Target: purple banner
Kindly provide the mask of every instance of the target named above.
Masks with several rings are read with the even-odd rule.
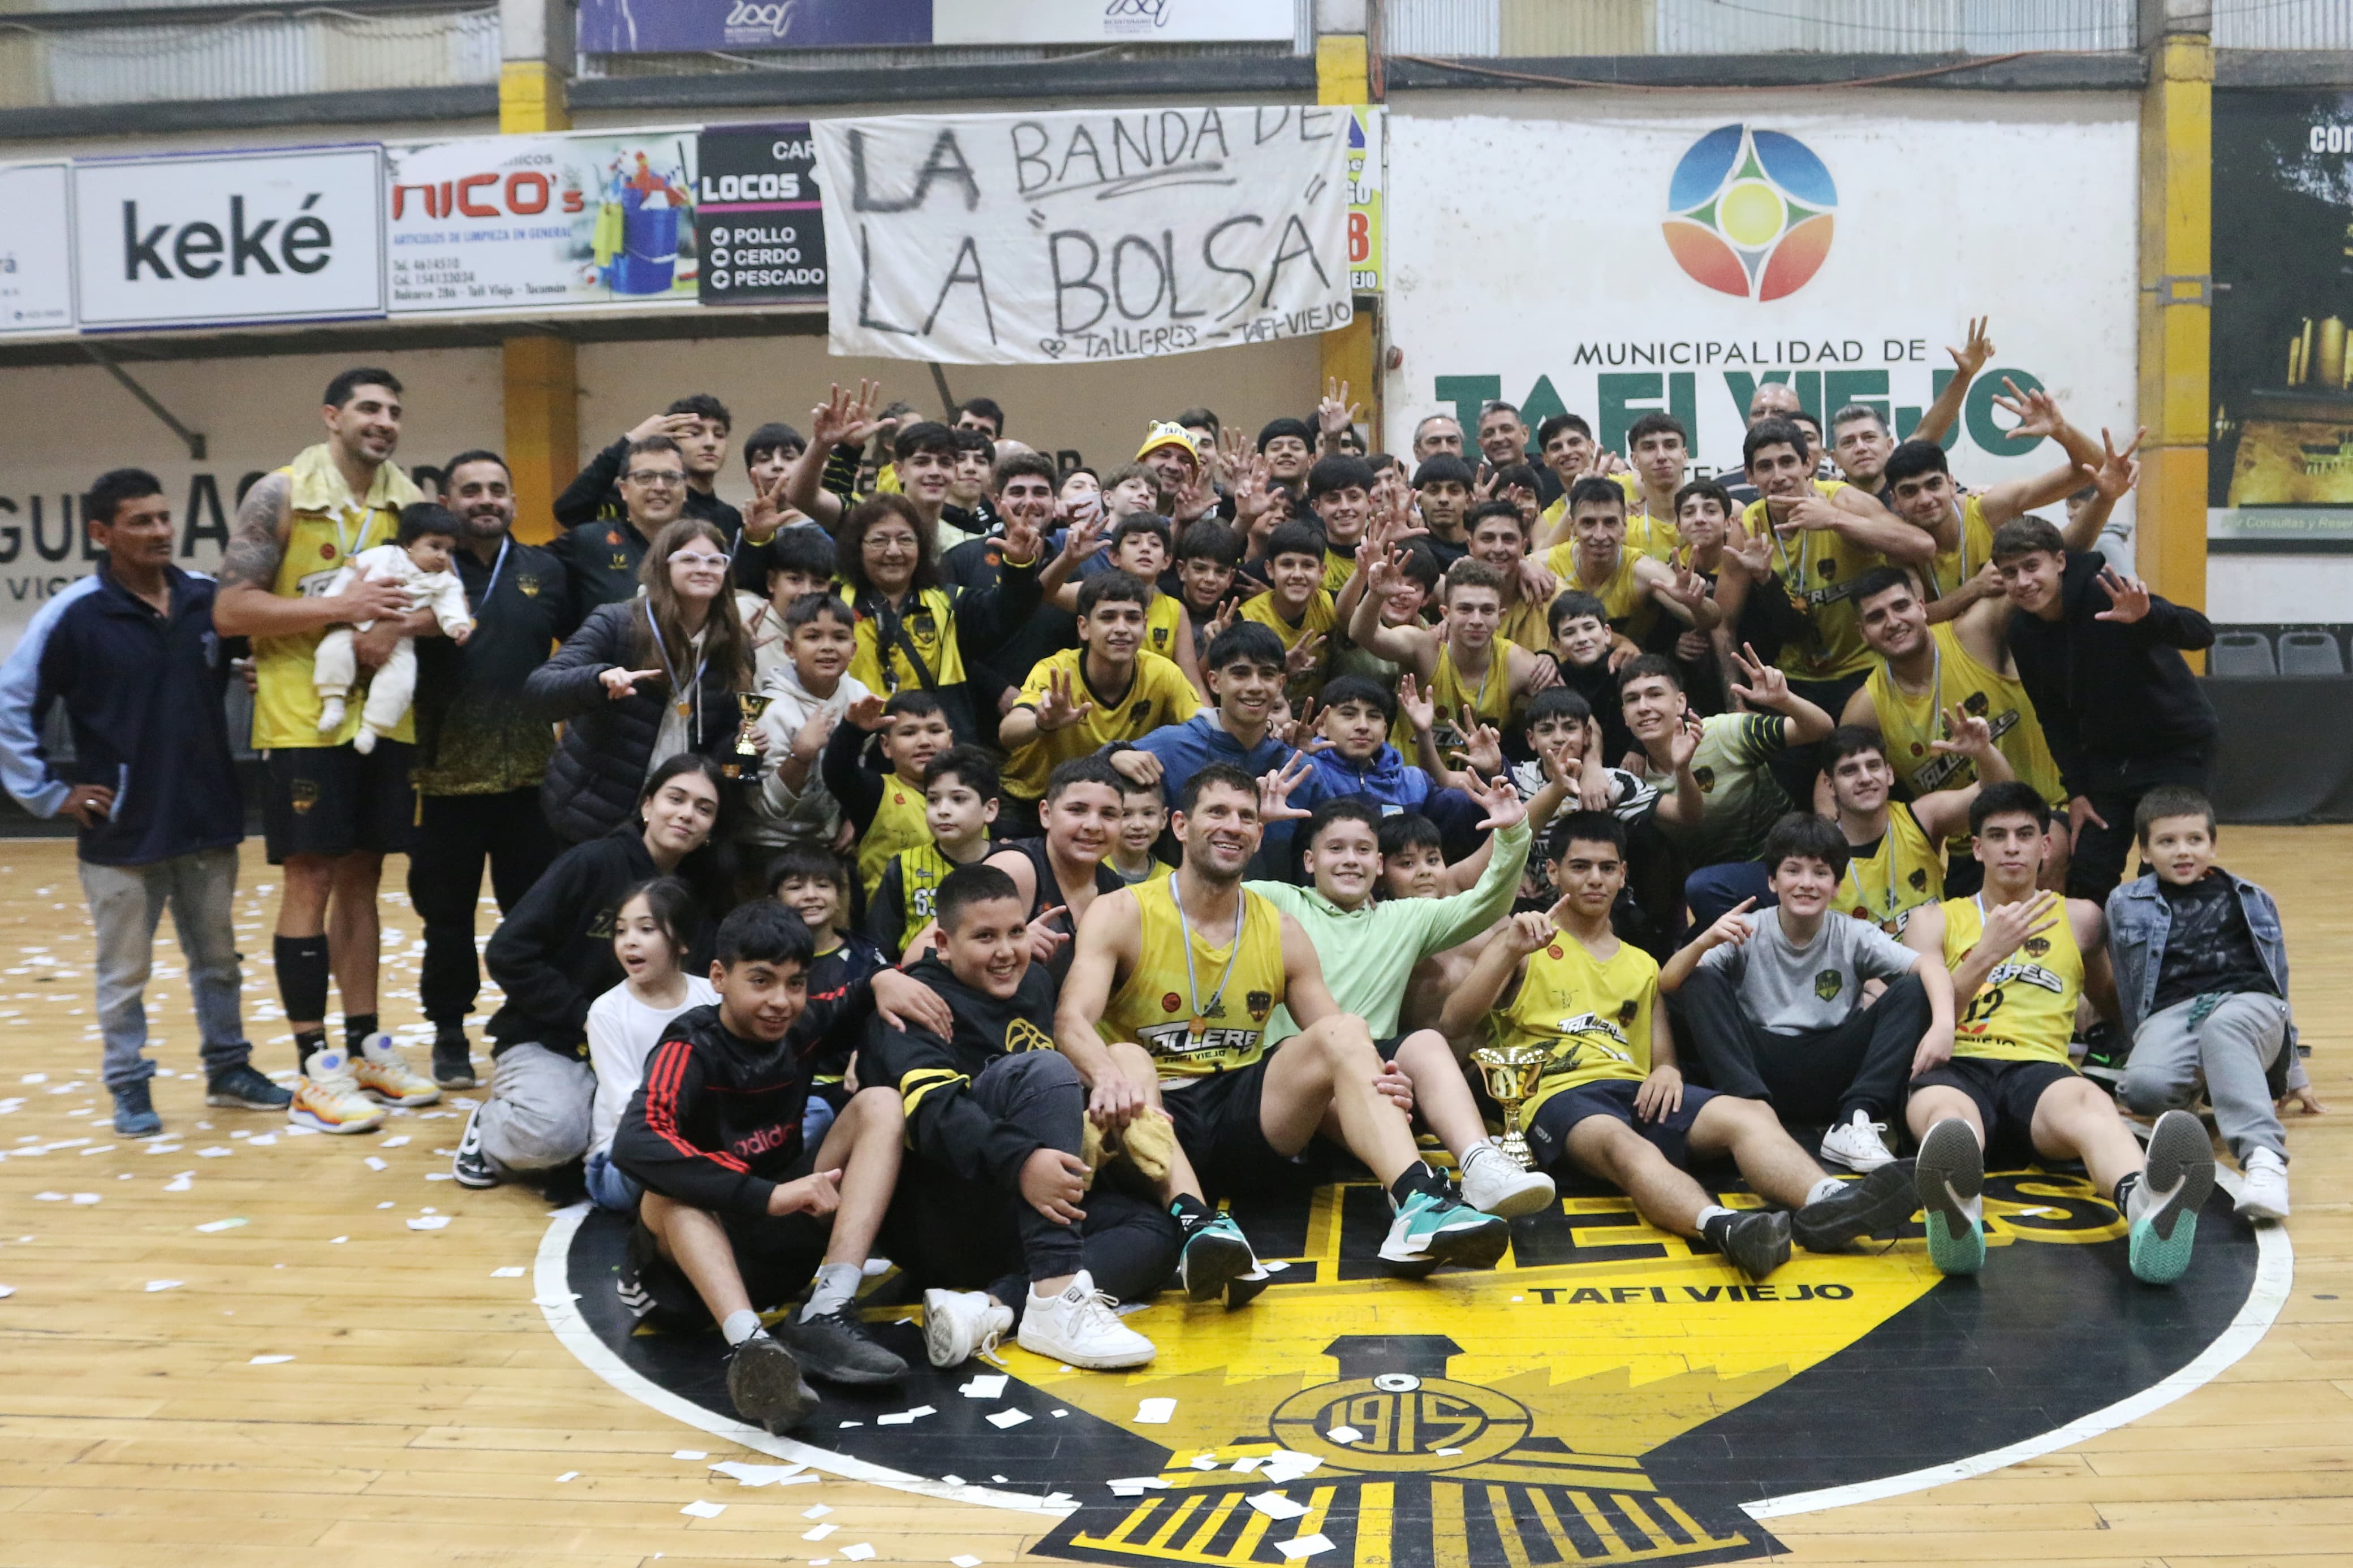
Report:
[[[685,52],[718,49],[772,49],[929,44],[932,40],[932,0],[580,0],[577,26],[578,48],[588,53]]]

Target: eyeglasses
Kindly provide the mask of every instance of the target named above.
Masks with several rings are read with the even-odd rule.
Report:
[[[681,471],[636,469],[626,473],[625,478],[630,482],[649,489],[666,489],[678,488],[685,483],[685,475]]]
[[[684,564],[691,569],[699,568],[723,569],[731,563],[727,556],[699,552],[680,552],[669,557],[671,565]]]

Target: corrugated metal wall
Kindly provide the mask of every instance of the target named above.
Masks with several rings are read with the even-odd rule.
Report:
[[[2260,49],[2353,49],[2353,0],[2213,0],[2213,37],[2217,47]]]
[[[2025,49],[2118,50],[2133,48],[2135,0],[1387,0],[1387,47],[1393,53],[1474,58],[1661,54],[1717,55],[1782,51],[1894,54],[1962,52],[1991,55]],[[2353,16],[2353,0],[2286,0],[2290,8],[2334,12],[2340,25]],[[2235,0],[2242,5],[2263,6],[2266,0]]]
[[[494,83],[499,76],[500,34],[496,9],[455,13],[366,16],[324,12],[182,25],[142,23],[137,26],[34,30],[0,15],[0,107],[16,108],[237,99],[384,89]]]

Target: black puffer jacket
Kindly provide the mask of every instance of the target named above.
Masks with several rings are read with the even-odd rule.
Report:
[[[648,680],[619,700],[609,699],[599,677],[607,668],[639,668],[637,624],[644,613],[641,599],[596,607],[549,660],[530,675],[525,698],[541,718],[566,725],[542,786],[542,808],[560,837],[575,844],[602,836],[628,820],[641,794],[670,692],[666,679]],[[742,721],[732,671],[712,668],[704,670],[691,748],[724,762]]]

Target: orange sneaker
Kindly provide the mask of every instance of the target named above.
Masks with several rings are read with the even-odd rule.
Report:
[[[428,1104],[439,1100],[441,1090],[431,1079],[413,1072],[394,1045],[388,1033],[377,1032],[366,1037],[350,1065],[359,1090],[388,1104],[412,1106]]]
[[[328,1046],[314,1052],[297,1079],[288,1113],[292,1122],[327,1133],[354,1133],[369,1131],[380,1127],[387,1116],[385,1110],[362,1093],[344,1050]]]

